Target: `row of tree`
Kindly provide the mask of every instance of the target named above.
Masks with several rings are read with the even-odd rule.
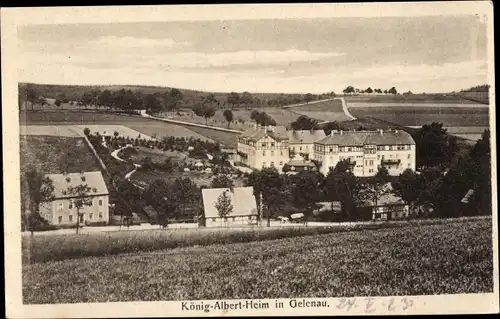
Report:
[[[398,94],[397,89],[394,87],[389,88],[391,89],[386,89],[384,90],[376,88],[377,89],[373,89],[370,87],[364,90],[362,89],[356,88],[352,86],[347,86],[343,91],[344,94],[371,94],[375,93],[382,94],[391,94],[395,95]]]

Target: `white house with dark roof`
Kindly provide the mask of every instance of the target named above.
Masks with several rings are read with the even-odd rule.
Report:
[[[330,169],[335,167],[339,161],[346,159],[352,163],[352,170],[355,175],[360,177],[369,176],[374,176],[377,172],[379,167],[383,165],[388,169],[389,174],[395,176],[400,174],[407,169],[416,170],[416,149],[414,140],[409,133],[401,130],[379,130],[377,131],[332,131],[330,135],[321,140],[314,143],[314,152],[313,159],[321,163],[320,171],[326,175]]]
[[[202,189],[203,204],[205,219],[205,227],[221,227],[249,225],[256,225],[258,218],[258,211],[255,197],[253,194],[253,187],[237,187],[233,188],[210,188]],[[226,193],[230,199],[233,209],[227,216],[221,217],[216,207],[219,197]]]
[[[260,169],[268,167],[276,167],[280,172],[283,166],[289,161],[289,140],[286,128],[282,126],[269,126],[265,127],[259,126],[254,126],[254,127],[243,132],[238,138],[237,150],[243,163],[253,168]]]
[[[91,206],[83,206],[79,212],[84,214],[80,218],[80,224],[102,222],[109,223],[109,193],[102,175],[101,171],[93,171],[89,172],[54,174],[47,174],[46,177],[48,177],[53,181],[54,191],[54,201],[40,205],[40,215],[51,224],[56,225],[65,225],[76,224],[77,210],[73,202],[75,197],[68,193],[68,188],[80,185],[86,185],[91,188],[88,196],[91,200]]]

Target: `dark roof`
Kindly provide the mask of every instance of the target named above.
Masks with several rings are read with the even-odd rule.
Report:
[[[416,144],[409,133],[401,130],[392,130],[390,131],[343,131],[337,132],[333,131],[330,135],[317,142],[319,144],[328,145],[351,146],[374,145],[401,145]]]
[[[288,138],[287,132],[285,126],[271,126],[269,127],[262,127],[252,128],[245,131],[240,135],[243,139],[244,138],[248,139],[252,141],[258,141],[267,135],[276,140],[287,140]]]

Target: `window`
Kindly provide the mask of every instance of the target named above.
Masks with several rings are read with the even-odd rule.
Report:
[[[62,209],[63,211],[63,203],[58,203],[57,210],[61,211]]]
[[[59,216],[58,219],[58,220],[59,225],[62,221],[62,216]]]
[[[224,217],[224,221],[227,222],[228,220],[228,218],[226,217]]]
[[[409,169],[411,166],[411,164],[409,162],[407,166],[408,166]]]
[[[369,173],[373,173],[375,171],[373,169],[369,169]]]
[[[368,161],[366,159],[365,161],[365,166],[369,165],[368,164]]]
[[[89,202],[89,205],[87,206],[93,206],[93,202],[92,198]]]
[[[266,143],[265,142],[260,145],[265,148],[266,147]]]
[[[306,150],[308,150],[308,146],[306,146]]]
[[[212,222],[215,222],[216,220],[216,218],[212,218]]]
[[[263,151],[262,154],[264,156],[266,156],[266,151]]]
[[[251,220],[252,218],[252,216],[248,216],[248,220]]]
[[[329,151],[331,154],[333,152],[333,148],[330,148]]]
[[[283,165],[283,161],[280,161],[279,165],[282,166]]]
[[[69,209],[72,209],[73,207],[73,201],[70,200],[69,203]]]
[[[103,205],[103,201],[101,200],[99,200],[99,206],[102,206]]]
[[[89,215],[89,219],[93,219],[93,213],[90,213]]]
[[[102,219],[103,215],[102,216],[102,212],[99,212],[99,219]]]
[[[263,162],[262,165],[263,168],[267,167],[266,166],[266,162]]]
[[[272,142],[271,145],[272,148],[276,145]]]
[[[283,156],[283,151],[280,151],[280,155]]]
[[[299,150],[302,151],[302,146],[300,146]]]
[[[369,163],[370,166],[373,166],[374,163],[373,160],[370,160]]]
[[[271,156],[274,156],[274,151],[271,151]]]
[[[232,221],[235,221],[236,220],[235,217],[232,217]]]
[[[352,148],[350,147],[346,150],[349,152],[353,151],[352,150]]]
[[[74,216],[70,215],[67,217],[69,218],[69,222],[72,222],[73,221],[73,217]]]
[[[408,157],[406,158],[410,159],[411,158],[411,154],[408,154]]]
[[[379,160],[380,159],[380,155],[377,155],[377,159]]]
[[[388,145],[386,145],[385,148],[385,150],[390,150]]]

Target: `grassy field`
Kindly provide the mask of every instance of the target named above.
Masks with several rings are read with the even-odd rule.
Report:
[[[458,221],[444,221],[433,224],[387,229],[343,232],[247,243],[219,244],[206,247],[181,248],[148,253],[78,259],[23,265],[23,293],[24,303],[32,304],[90,302],[221,299],[376,296],[446,294],[493,292],[492,237],[491,218]],[[59,246],[46,242],[54,249],[70,248],[75,254],[93,247],[100,250],[112,249],[120,239],[116,237],[109,237],[103,246],[95,245],[95,241],[81,241],[82,248],[75,243],[76,236],[58,240]],[[40,236],[37,240],[44,241],[55,240],[50,236]],[[124,237],[118,246],[128,247]]]
[[[443,108],[433,107],[426,107],[422,106],[417,108],[411,108],[403,106],[396,107],[360,107],[348,108],[352,115],[358,118],[367,117],[371,117],[406,126],[420,126],[424,124],[429,124],[433,122],[440,122],[447,126],[489,126],[489,108],[471,108],[447,107]]]
[[[343,111],[342,106],[342,102],[339,100],[332,100],[328,101],[313,103],[292,108],[293,111],[299,114],[305,115],[312,118],[322,121],[339,121],[337,122],[345,121],[350,119]]]
[[[157,170],[147,171],[146,172],[140,171],[135,172],[131,177],[131,181],[142,182],[148,184],[154,180],[161,179],[169,181],[173,181],[177,178],[184,178],[188,177],[198,186],[210,186],[211,182],[215,175],[211,173],[197,172],[168,172]],[[240,180],[236,178],[232,178],[235,186],[237,187],[244,186],[243,180]]]
[[[346,102],[356,102],[379,103],[392,103],[396,102],[411,103],[441,103],[464,104],[470,104],[472,101],[464,99],[458,95],[454,94],[413,94],[409,95],[361,95],[345,96]]]
[[[190,137],[213,141],[208,137],[197,133],[185,127],[178,125],[163,122],[144,118],[137,116],[123,115],[100,112],[87,112],[66,111],[62,112],[20,112],[20,123],[27,125],[73,125],[90,126],[95,124],[102,125],[120,125],[125,126],[140,133],[160,139],[165,136],[186,137]]]
[[[212,129],[200,127],[190,127],[190,130],[200,135],[205,136],[210,139],[224,145],[224,147],[233,148],[237,148],[237,139],[238,133],[234,133],[214,130]]]
[[[102,169],[99,164],[88,147],[83,138],[62,137],[50,136],[39,136],[25,135],[20,137],[20,165],[22,174],[29,166],[34,166],[44,173],[60,173],[67,167],[68,172],[93,171]]]

